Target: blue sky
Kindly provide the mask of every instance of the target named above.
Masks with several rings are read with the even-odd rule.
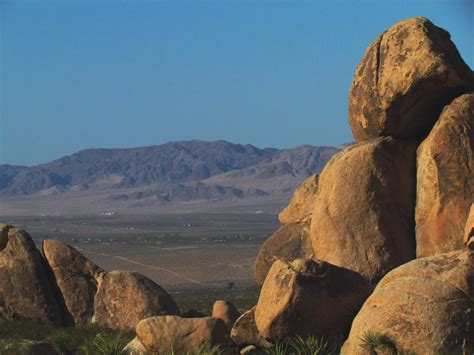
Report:
[[[82,149],[96,147],[130,147],[164,143],[168,141],[194,139],[212,140],[223,139],[238,143],[249,143],[261,147],[290,147],[302,144],[321,145],[337,145],[353,140],[347,120],[347,97],[353,73],[367,46],[381,32],[400,20],[415,16],[424,16],[448,30],[466,62],[474,68],[474,1],[243,1],[218,0],[212,1],[0,1],[0,163],[31,165],[46,162]]]

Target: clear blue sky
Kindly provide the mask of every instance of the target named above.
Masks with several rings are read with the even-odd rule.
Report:
[[[1,47],[0,52],[1,75],[0,110],[0,163],[31,165],[46,162],[82,149],[94,147],[128,147],[159,144],[172,140],[202,139],[207,140],[223,139],[238,143],[250,143],[260,147],[290,147],[302,144],[321,145],[336,145],[353,140],[347,121],[347,96],[353,73],[367,46],[381,32],[400,20],[415,16],[426,16],[436,24],[448,30],[466,62],[474,68],[474,1],[243,1],[218,0],[212,1],[16,1],[0,0]]]

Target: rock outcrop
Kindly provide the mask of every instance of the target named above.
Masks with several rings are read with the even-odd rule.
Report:
[[[344,345],[342,354],[367,354],[367,350],[360,345],[368,334],[382,334],[388,337],[397,349],[422,354],[470,354],[474,352],[474,251],[468,249],[414,260],[388,273],[380,282],[373,293],[367,300],[353,322],[349,337]]]
[[[149,317],[161,315],[180,315],[180,310],[170,295],[158,285],[146,277],[138,273],[123,271],[112,271],[104,274],[99,281],[99,286],[94,301],[94,306],[95,312],[91,322],[111,328],[118,329],[134,329],[138,322]]]
[[[270,237],[264,242],[255,261],[254,270],[255,278],[258,284],[262,285],[274,261],[278,259],[282,259],[290,262],[298,258],[311,259],[314,255],[309,232],[309,222],[303,222],[301,223],[292,223],[281,227]]]
[[[448,32],[436,26],[424,17],[417,17],[401,21],[380,35],[367,49],[355,73],[349,96],[349,120],[354,136],[358,142],[381,136],[390,136],[406,138],[420,138],[426,135],[434,124],[442,108],[456,97],[469,91],[473,86],[473,74],[459,54]]]
[[[249,310],[243,313],[236,321],[231,331],[230,336],[232,340],[236,345],[240,346],[253,345],[265,348],[271,346],[272,344],[262,337],[257,328],[255,322],[255,306]]]
[[[98,284],[97,279],[100,278],[104,270],[99,267],[85,257],[75,249],[59,241],[53,240],[46,240],[43,244],[43,252],[46,260],[53,273],[56,284],[60,291],[66,307],[68,315],[71,319],[72,323],[78,325],[83,325],[91,322],[92,317],[94,313],[94,298],[97,291]]]
[[[23,230],[6,225],[0,224],[1,237],[0,260],[0,317],[9,319],[26,318],[61,322],[61,310],[58,301],[58,296],[55,292],[47,269],[43,259],[30,236]]]
[[[212,317],[221,319],[228,325],[232,325],[240,316],[240,314],[234,305],[230,302],[223,300],[217,300],[213,305],[212,313]]]
[[[361,274],[374,284],[390,270],[414,258],[415,254],[415,235],[414,214],[416,181],[415,172],[416,168],[415,159],[416,144],[387,137],[371,140],[351,146],[334,156],[326,166],[320,176],[318,193],[316,198],[311,225],[311,240],[316,258]]]
[[[282,225],[303,222],[311,218],[316,194],[318,186],[319,175],[313,175],[306,179],[295,191],[289,204],[279,215],[279,220]]]
[[[311,259],[314,255],[310,238],[309,231],[314,204],[318,187],[319,175],[313,175],[305,180],[295,191],[289,204],[279,215],[279,219],[282,226],[271,236],[263,244],[256,259],[254,267],[255,278],[258,284],[262,285],[274,261],[280,259],[291,261],[298,258]]]
[[[474,94],[467,94],[457,98],[450,104],[446,106],[436,124],[429,135],[418,148],[417,155],[417,190],[416,213],[416,230],[417,256],[422,257],[462,249],[464,227],[470,207],[474,200]]]
[[[258,331],[264,338],[276,341],[297,335],[304,337],[312,335],[330,337],[342,335],[348,331],[352,320],[369,294],[371,288],[367,281],[355,272],[337,267],[324,262],[318,262],[313,260],[297,259],[290,263],[280,260],[275,261],[262,287],[258,302],[255,309],[255,321]]]
[[[216,318],[209,317],[201,318],[183,318],[175,316],[158,316],[145,319],[139,322],[136,328],[136,332],[137,338],[148,351],[155,352],[162,354],[168,354],[172,348],[175,354],[186,354],[187,352],[194,351],[200,346],[204,344],[215,345],[219,345],[227,342],[227,331],[226,326],[223,320]]]

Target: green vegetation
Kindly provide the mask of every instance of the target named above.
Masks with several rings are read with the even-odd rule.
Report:
[[[133,334],[111,330],[93,325],[82,327],[61,327],[49,322],[34,320],[20,320],[14,321],[0,320],[0,338],[5,345],[8,344],[8,349],[0,348],[0,353],[5,354],[15,354],[18,348],[25,339],[33,341],[44,341],[52,345],[59,354],[104,355],[115,355],[120,354],[124,346],[133,338]]]
[[[360,338],[362,342],[360,346],[368,350],[372,354],[377,355],[377,350],[382,351],[387,354],[400,355],[417,355],[413,352],[402,349],[397,348],[396,344],[387,334],[370,332],[367,332]]]
[[[179,306],[182,312],[185,312],[191,309],[194,309],[208,315],[212,314],[212,307],[215,300],[226,300],[232,302],[239,311],[245,311],[256,305],[260,291],[258,287],[253,287],[218,288],[212,289],[190,288],[177,291],[169,291],[173,298]]]

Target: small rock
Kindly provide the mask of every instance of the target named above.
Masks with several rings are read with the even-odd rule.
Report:
[[[212,311],[212,317],[222,319],[226,324],[231,325],[240,317],[240,313],[238,311],[232,303],[224,300],[219,300],[214,303]]]
[[[257,347],[253,345],[248,345],[250,346],[247,346],[240,351],[240,354],[243,355],[254,354],[258,353],[257,348]]]
[[[144,355],[148,354],[148,352],[141,342],[135,337],[133,340],[128,343],[122,351],[122,354],[127,355]]]
[[[167,354],[172,348],[175,354],[186,354],[187,352],[194,351],[200,346],[204,344],[208,344],[212,346],[226,343],[227,339],[227,331],[225,323],[222,319],[209,317],[201,318],[183,318],[176,316],[157,316],[142,320],[138,324],[136,328],[137,337],[148,351]]]

